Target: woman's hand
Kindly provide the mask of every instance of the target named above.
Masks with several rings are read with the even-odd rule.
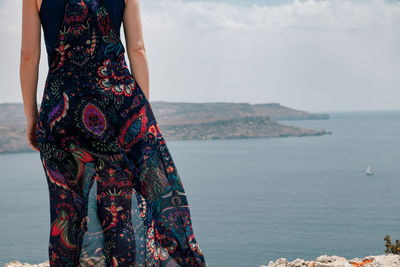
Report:
[[[26,123],[26,136],[28,140],[29,145],[35,150],[39,152],[40,151],[39,148],[37,140],[36,129],[37,117],[37,113],[36,115],[28,117]]]

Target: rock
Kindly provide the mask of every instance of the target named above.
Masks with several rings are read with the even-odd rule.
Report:
[[[373,263],[374,265],[364,265],[365,267],[376,266],[400,266],[400,255],[390,254],[388,255],[382,255],[373,257],[375,258],[375,259]]]
[[[390,254],[385,255],[371,256],[364,257],[363,259],[355,258],[348,260],[343,257],[333,255],[331,256],[326,255],[322,255],[318,257],[314,260],[309,260],[297,259],[291,262],[284,258],[277,259],[275,262],[271,261],[269,263],[267,266],[263,265],[259,267],[400,267],[400,255]]]
[[[344,257],[334,256],[322,255],[317,258],[315,263],[315,267],[352,267],[352,266]]]
[[[90,267],[88,266],[97,267],[106,267],[106,265],[105,261],[103,257],[90,257],[88,258],[81,258],[80,261],[80,267]],[[34,264],[22,263],[19,261],[14,261],[7,263],[6,263],[4,267],[50,267],[49,260],[39,264]]]
[[[42,263],[38,264],[33,264],[33,265],[26,263],[21,263],[21,262],[16,260],[5,264],[4,267],[50,267],[49,261],[48,260]]]
[[[306,260],[298,258],[291,262],[284,258],[279,258],[274,262],[270,261],[268,265],[262,265],[259,267],[400,267],[400,255],[390,254],[386,255],[369,256],[359,259],[360,258],[355,258],[348,260],[343,257],[333,255],[331,256],[326,255],[322,255],[318,257],[314,260]],[[22,263],[16,260],[5,264],[5,267],[50,267],[48,260],[42,263],[33,265],[26,263]],[[100,258],[93,257],[93,258],[81,260],[81,266],[87,266],[104,267],[105,265],[104,259]]]

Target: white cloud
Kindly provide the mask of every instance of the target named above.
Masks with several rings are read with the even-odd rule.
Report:
[[[335,1],[317,1],[313,0],[303,1],[296,0],[292,2],[276,6],[256,5],[234,5],[223,2],[212,2],[202,1],[188,2],[181,0],[161,0],[153,1],[143,2],[142,6],[148,11],[145,15],[150,24],[159,28],[171,27],[176,27],[206,29],[213,29],[218,28],[222,30],[231,29],[248,29],[246,30],[266,29],[279,30],[292,27],[297,28],[319,29],[350,30],[373,26],[387,26],[400,23],[400,3],[387,4],[382,0],[378,0],[366,1],[362,4],[339,0]]]

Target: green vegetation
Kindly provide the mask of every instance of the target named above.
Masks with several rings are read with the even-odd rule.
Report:
[[[394,244],[391,242],[390,235],[386,235],[384,239],[386,242],[385,246],[386,248],[385,252],[388,253],[400,255],[400,241],[398,240],[396,240]]]

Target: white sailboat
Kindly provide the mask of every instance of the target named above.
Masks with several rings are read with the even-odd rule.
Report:
[[[369,175],[374,175],[375,173],[376,172],[372,171],[370,166],[369,164],[366,170],[366,174]]]

